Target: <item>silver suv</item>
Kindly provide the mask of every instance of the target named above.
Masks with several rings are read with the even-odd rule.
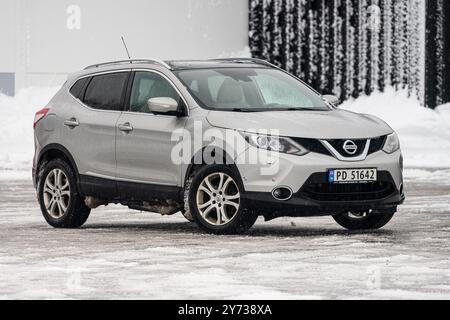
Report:
[[[404,199],[402,170],[403,160],[397,135],[387,124],[375,117],[337,109],[338,99],[333,96],[322,96],[297,78],[263,60],[237,58],[201,61],[128,60],[95,65],[71,76],[47,106],[35,115],[35,156],[33,164],[33,178],[42,212],[47,222],[58,229],[80,227],[85,223],[92,209],[111,203],[122,204],[132,209],[169,215],[181,212],[189,221],[194,221],[205,231],[217,234],[240,233],[250,229],[260,215],[268,221],[283,216],[296,217],[330,215],[342,226],[348,229],[378,229],[388,223]]]

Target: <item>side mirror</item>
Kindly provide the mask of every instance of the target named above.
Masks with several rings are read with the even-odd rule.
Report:
[[[333,95],[323,95],[322,98],[328,103],[336,107],[338,107],[341,103],[340,99],[337,96]]]
[[[153,98],[149,99],[147,104],[149,109],[151,113],[159,114],[174,113],[178,111],[178,104],[176,100],[172,98],[168,97],[156,97],[158,98]]]

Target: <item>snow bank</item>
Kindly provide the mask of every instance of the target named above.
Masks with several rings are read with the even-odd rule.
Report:
[[[33,123],[35,112],[46,106],[49,101],[59,88],[27,88],[19,91],[15,97],[10,97],[0,94],[0,168],[0,180],[10,179],[31,178],[31,165],[34,152],[33,131]]]
[[[405,159],[405,167],[420,167],[435,168],[450,167],[450,104],[445,105],[433,110],[421,107],[418,101],[414,98],[408,98],[407,93],[403,91],[397,92],[392,89],[388,89],[385,93],[377,93],[344,103],[342,108],[361,113],[373,114],[387,122],[399,134]]]
[[[223,52],[217,57],[220,58],[251,58],[252,56],[250,47],[246,46],[243,50],[234,52]]]
[[[342,107],[356,112],[373,114],[383,119],[399,133],[405,158],[405,166],[412,168],[440,168],[445,167],[450,168],[450,104],[442,106],[435,111],[421,107],[416,99],[407,97],[406,92],[397,92],[390,89],[383,93],[376,93],[369,97],[362,97],[353,101],[346,102]],[[32,125],[35,112],[45,106],[59,88],[29,88],[19,91],[15,98],[5,96],[0,94],[0,117],[1,121],[0,132],[0,180],[29,178],[32,159],[34,151],[33,140],[33,130]],[[406,171],[411,173],[416,171]]]

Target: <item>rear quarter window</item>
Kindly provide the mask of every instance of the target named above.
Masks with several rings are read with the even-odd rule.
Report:
[[[70,92],[74,97],[80,100],[82,100],[83,97],[82,97],[85,88],[90,79],[88,76],[87,78],[83,78],[75,82],[75,84],[71,87]]]

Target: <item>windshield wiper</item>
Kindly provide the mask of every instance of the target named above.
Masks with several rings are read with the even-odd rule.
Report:
[[[299,109],[295,109],[295,111],[329,111],[329,109],[319,108],[297,108]]]
[[[259,109],[243,108],[234,108],[230,111],[237,112],[260,112],[263,110]]]
[[[296,107],[289,105],[285,105],[276,103],[272,103],[265,106],[268,111],[328,111],[328,109],[322,108],[310,108],[306,107],[304,108],[300,107]]]
[[[328,109],[310,108],[234,108],[232,109],[220,109],[223,111],[244,112],[243,113],[269,112],[274,112],[295,111],[328,111]]]

